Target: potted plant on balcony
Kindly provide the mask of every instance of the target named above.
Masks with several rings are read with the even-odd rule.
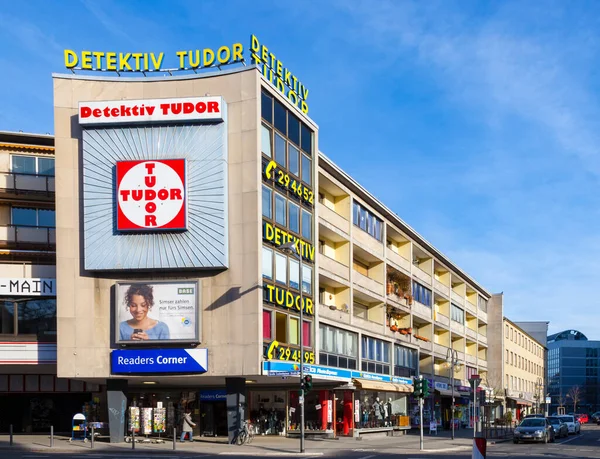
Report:
[[[394,317],[393,316],[390,320],[390,330],[394,332],[398,331],[397,319]]]

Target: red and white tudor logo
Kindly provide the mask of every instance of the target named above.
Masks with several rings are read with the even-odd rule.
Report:
[[[118,161],[116,165],[117,187],[117,231],[180,230],[187,229],[186,200],[186,176],[185,159]]]

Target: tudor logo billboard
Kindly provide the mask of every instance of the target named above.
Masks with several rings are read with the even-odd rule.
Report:
[[[185,159],[169,159],[167,160],[148,160],[120,161],[116,162],[117,204],[117,230],[143,232],[151,231],[180,230],[187,230],[186,179],[186,168]]]

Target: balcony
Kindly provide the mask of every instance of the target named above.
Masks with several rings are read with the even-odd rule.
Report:
[[[434,320],[439,323],[448,327],[450,326],[450,318],[436,311],[434,311]]]
[[[478,309],[478,318],[483,321],[483,322],[488,323],[488,316],[487,312],[482,311],[484,310]]]
[[[355,288],[357,287],[367,291],[369,293],[376,295],[377,298],[382,298],[384,293],[384,285],[381,283],[372,279],[371,278],[360,273],[355,270],[353,273],[353,280]]]
[[[359,317],[355,316],[352,317],[352,325],[361,328],[370,332],[371,333],[384,334],[384,327],[383,323],[376,322]]]
[[[457,355],[459,361],[464,362],[465,360],[465,356],[464,352],[458,351],[456,351],[456,355]]]
[[[347,306],[347,304],[345,309],[339,308],[335,308],[335,306],[330,306],[321,304],[319,310],[319,317],[329,319],[334,321],[349,324],[350,322],[350,315]]]
[[[447,354],[447,351],[448,347],[446,346],[434,343],[433,347],[433,351],[439,355],[443,356],[444,358]]]
[[[19,248],[23,249],[27,248],[45,250],[55,250],[56,241],[55,228],[18,226],[10,225],[0,225],[0,247],[7,248]]]
[[[433,346],[432,342],[420,340],[417,339],[416,342],[422,350],[426,350],[427,351],[432,352]]]
[[[487,336],[479,334],[478,337],[479,342],[483,344],[487,345],[488,341]]]
[[[453,320],[452,320],[450,324],[451,331],[455,333],[460,333],[458,334],[464,335],[465,333],[465,328],[464,324],[459,323]]]
[[[452,290],[451,297],[452,301],[459,305],[463,305],[464,307],[464,298],[463,296],[458,294],[453,291]]]
[[[347,237],[349,237],[350,223],[349,221],[328,207],[318,202],[318,211],[319,219],[327,223],[331,226],[340,231]]]
[[[477,332],[474,330],[468,327],[466,327],[466,335],[471,338],[473,339],[477,339]]]
[[[388,261],[392,264],[398,269],[400,269],[409,275],[411,268],[410,261],[406,259],[394,251],[389,248],[386,252]]]
[[[413,268],[412,272],[414,277],[424,283],[428,285],[431,285],[432,281],[432,276],[424,271],[420,268],[416,266],[413,266]]]
[[[479,367],[486,369],[488,368],[488,364],[487,360],[482,359],[480,358],[477,363]]]
[[[355,226],[352,233],[355,244],[379,258],[383,259],[384,246],[382,242],[378,240],[360,228]]]
[[[319,258],[319,269],[326,272],[328,274],[337,277],[346,281],[349,281],[349,267],[325,255],[321,255]]]
[[[44,196],[49,197],[53,197],[55,193],[55,180],[54,176],[40,175],[24,174],[8,172],[0,172],[0,190],[11,195],[17,195],[34,194],[40,197]]]
[[[431,308],[424,305],[418,302],[414,301],[413,302],[412,309],[414,313],[419,315],[430,320],[431,320],[432,312]]]
[[[477,363],[477,359],[475,356],[468,354],[466,354],[465,358],[467,364],[476,365]]]
[[[440,293],[446,296],[446,297],[450,297],[450,288],[447,286],[436,280],[434,282],[434,288]]]
[[[477,307],[470,302],[468,301],[465,302],[466,308],[466,309],[473,313],[473,314],[477,314]]]

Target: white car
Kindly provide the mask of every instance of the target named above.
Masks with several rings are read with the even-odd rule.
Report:
[[[574,416],[570,415],[560,415],[562,416],[558,416],[561,420],[567,424],[569,434],[579,434],[581,430],[581,426],[580,422],[575,419]]]

